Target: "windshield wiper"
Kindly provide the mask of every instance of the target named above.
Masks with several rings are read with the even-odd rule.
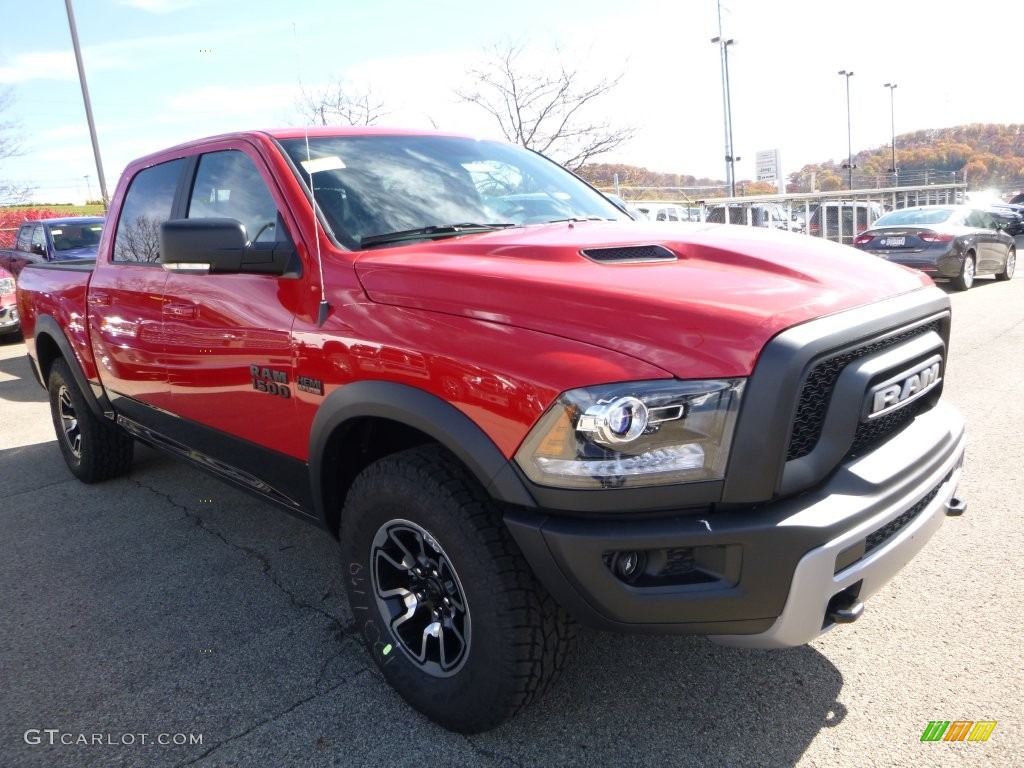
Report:
[[[573,217],[556,219],[547,221],[546,223],[560,223],[567,222],[572,223],[576,222],[597,221],[617,221],[618,219],[609,218],[597,216],[577,216]]]
[[[512,223],[491,223],[487,224],[469,223],[456,224],[439,226],[432,226],[368,236],[361,238],[360,245],[363,249],[377,245],[401,242],[407,240],[436,239],[465,234],[481,233],[518,226]]]

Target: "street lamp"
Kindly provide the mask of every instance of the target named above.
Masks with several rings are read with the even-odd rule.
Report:
[[[728,47],[736,43],[735,39],[725,39],[720,36],[713,37],[710,42],[719,44],[720,48],[723,90],[723,103],[725,134],[725,157],[727,182],[729,186],[731,198],[736,196],[735,172],[734,163],[741,158],[735,156],[733,150],[731,110],[731,102],[728,65]]]
[[[894,174],[898,174],[898,172],[896,164],[894,110],[894,91],[897,87],[897,83],[886,83],[882,86],[890,90],[891,121],[891,129],[892,141],[891,145],[892,151],[892,159],[889,171]],[[897,185],[898,183],[898,175],[897,176]]]
[[[845,76],[846,81],[847,117],[848,129],[848,161],[846,166],[848,170],[848,189],[852,190],[852,175],[854,167],[852,161],[852,142],[851,123],[850,100],[850,90],[849,79],[854,75],[853,71],[844,70],[837,72],[841,76]]]
[[[107,211],[109,200],[105,176],[101,159],[98,141],[81,53],[72,5],[72,0],[65,0],[66,10],[79,78],[92,145],[104,211]]]

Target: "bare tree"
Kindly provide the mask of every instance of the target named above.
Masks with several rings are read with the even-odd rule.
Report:
[[[373,125],[388,114],[383,100],[375,97],[370,88],[361,89],[344,80],[337,80],[323,89],[310,93],[303,88],[300,99],[296,103],[296,108],[305,120],[315,125],[325,126],[332,125]]]
[[[455,92],[462,101],[478,105],[495,119],[507,140],[549,156],[571,170],[577,170],[595,156],[611,151],[634,136],[636,128],[632,126],[618,126],[594,116],[594,103],[611,92],[623,76],[586,83],[577,68],[568,68],[557,50],[558,66],[552,71],[527,69],[519,62],[524,50],[518,46],[494,46],[488,53],[488,59],[481,67],[469,71],[475,86]]]
[[[13,96],[10,88],[0,89],[0,163],[9,158],[19,156],[22,152],[21,137],[17,134],[18,124],[13,120],[3,119],[13,103]],[[0,175],[0,204],[13,204],[26,202],[34,189],[17,184]]]

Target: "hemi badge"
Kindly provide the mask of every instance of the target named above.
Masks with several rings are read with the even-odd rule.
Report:
[[[926,361],[887,380],[873,387],[868,391],[862,415],[862,421],[870,421],[893,412],[905,406],[928,393],[942,382],[941,374],[942,356],[934,355]]]

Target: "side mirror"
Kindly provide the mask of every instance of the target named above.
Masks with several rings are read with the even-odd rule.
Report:
[[[245,226],[238,220],[226,218],[173,219],[162,223],[160,231],[160,261],[166,271],[204,274],[209,273],[252,273],[284,275],[297,256],[292,242],[274,244],[270,246],[256,246],[249,243]]]
[[[31,252],[35,254],[39,255],[45,258],[46,256],[46,249],[44,245],[36,243],[31,246]]]

